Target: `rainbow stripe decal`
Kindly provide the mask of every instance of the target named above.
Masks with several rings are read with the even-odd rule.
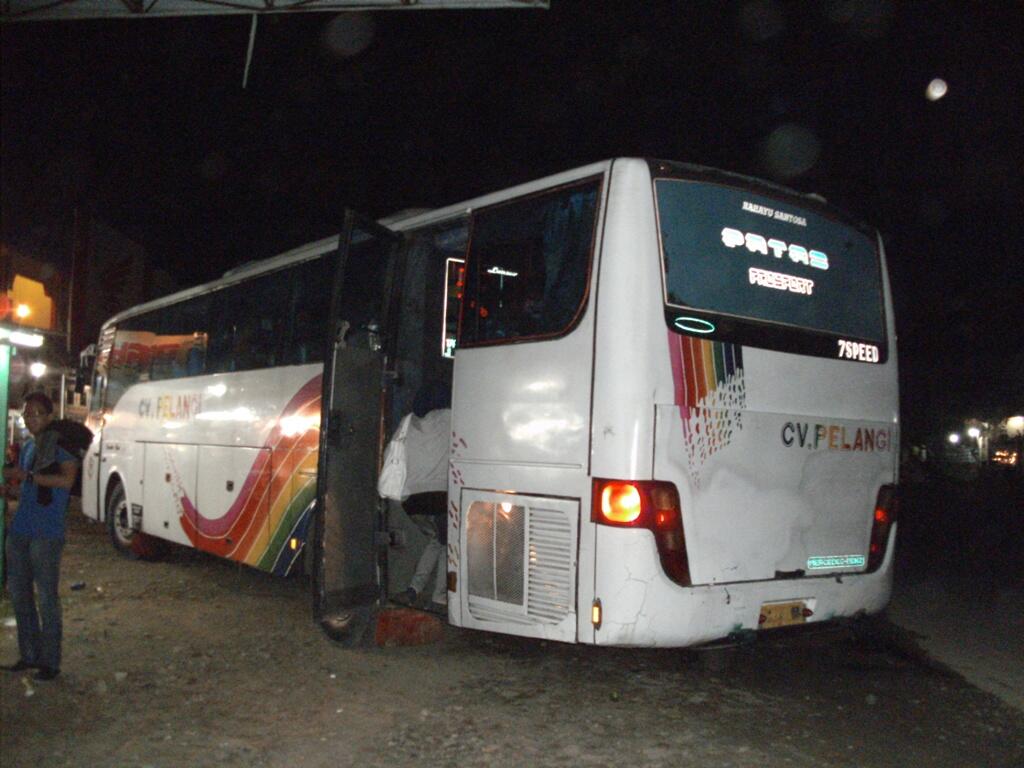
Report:
[[[675,394],[674,404],[679,408],[688,460],[696,485],[700,482],[700,469],[709,457],[729,444],[734,433],[742,428],[742,412],[746,405],[745,387],[741,346],[682,335],[668,330],[669,349]]]
[[[308,522],[306,513],[315,499],[321,401],[322,376],[316,376],[304,385],[288,403],[266,441],[264,447],[250,469],[237,497],[225,515],[214,519],[205,518],[184,492],[179,494],[179,521],[188,538],[196,548],[267,571],[286,571],[292,560],[283,556],[293,534],[303,539]]]

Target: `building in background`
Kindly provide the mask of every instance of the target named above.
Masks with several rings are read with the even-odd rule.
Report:
[[[11,361],[9,408],[18,409],[26,393],[41,389],[75,415],[86,406],[81,396],[82,381],[75,387],[80,352],[95,341],[102,321],[120,310],[178,289],[170,273],[154,265],[145,248],[96,218],[80,215],[75,211],[46,222],[35,222],[29,231],[5,232],[0,247],[0,322],[40,332],[47,340],[39,349],[18,350]]]

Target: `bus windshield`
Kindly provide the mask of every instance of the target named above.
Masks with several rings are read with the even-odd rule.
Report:
[[[665,303],[670,307],[692,309],[727,317],[798,328],[882,344],[884,340],[881,280],[876,243],[863,232],[817,213],[743,189],[697,181],[661,178],[655,184],[665,283]]]

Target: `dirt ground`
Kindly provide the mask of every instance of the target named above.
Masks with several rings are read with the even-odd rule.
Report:
[[[72,512],[63,568],[65,651],[63,674],[53,683],[35,683],[26,675],[0,672],[0,765],[15,766],[469,766],[533,765],[728,766],[1024,766],[1024,715],[925,660],[881,621],[867,635],[842,626],[795,634],[770,634],[745,647],[712,651],[602,649],[514,639],[445,627],[443,642],[419,647],[344,649],[332,644],[311,621],[311,601],[303,579],[282,580],[186,550],[176,550],[159,563],[122,560],[108,545],[105,529]],[[13,661],[18,651],[7,596],[1,602],[0,659]]]

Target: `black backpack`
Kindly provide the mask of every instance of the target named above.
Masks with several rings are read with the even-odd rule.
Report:
[[[46,428],[45,432],[54,432],[57,436],[56,441],[58,446],[69,452],[77,460],[81,463],[93,439],[93,432],[82,423],[69,419],[59,419],[51,422]],[[52,489],[48,487],[38,487],[37,492],[37,499],[40,504],[47,506],[52,502]],[[56,463],[50,463],[39,469],[38,474],[56,474],[59,470]]]
[[[93,440],[93,432],[82,423],[69,419],[60,419],[52,422],[47,428],[58,432],[58,445],[66,450],[81,461]]]

